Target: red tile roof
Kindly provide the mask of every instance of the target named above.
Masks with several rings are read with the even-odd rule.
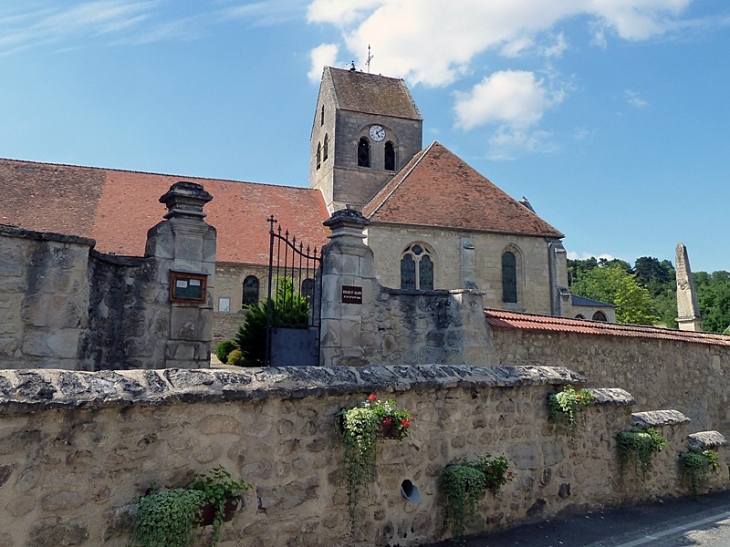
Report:
[[[329,230],[321,224],[329,216],[320,192],[316,190],[254,183],[219,180],[0,159],[0,187],[4,195],[0,203],[0,223],[13,225],[31,230],[55,232],[94,238],[97,242],[96,250],[124,255],[143,256],[147,230],[162,220],[167,208],[158,201],[173,183],[183,180],[202,184],[214,198],[204,209],[208,214],[205,220],[217,229],[217,261],[268,265],[268,216],[273,214],[280,224],[305,245],[321,247],[326,242]]]
[[[562,238],[564,235],[496,186],[439,143],[435,142],[414,157],[363,209],[363,214],[374,222],[431,226],[546,237]]]
[[[417,107],[404,80],[356,71],[325,67],[323,77],[331,79],[334,87],[337,109],[401,118],[418,120],[422,119]]]
[[[730,346],[730,336],[710,333],[699,333],[666,329],[662,328],[610,323],[512,312],[493,309],[485,309],[485,316],[488,324],[495,329],[514,329],[534,331],[568,333],[620,337],[657,339],[725,346]]]

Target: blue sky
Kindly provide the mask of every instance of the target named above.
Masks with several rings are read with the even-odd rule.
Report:
[[[526,196],[541,216],[567,235],[564,244],[573,257],[608,255],[632,262],[641,255],[673,260],[677,242],[687,245],[693,271],[730,270],[730,246],[724,236],[730,201],[730,4],[720,0],[415,0],[331,0],[251,2],[211,0],[0,1],[0,157],[299,186],[308,185],[308,143],[322,65],[346,68],[352,60],[364,71],[368,44],[372,49],[371,72],[406,78],[424,119],[424,145],[438,140],[515,198]]]

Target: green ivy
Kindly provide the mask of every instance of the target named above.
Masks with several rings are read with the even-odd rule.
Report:
[[[454,538],[464,535],[466,520],[475,516],[478,505],[487,490],[496,493],[500,487],[513,479],[515,475],[509,470],[509,463],[504,456],[494,457],[487,453],[485,456],[476,461],[450,464],[445,467],[442,473],[440,485],[444,505],[445,527],[451,527]]]
[[[667,440],[656,429],[650,428],[636,428],[628,431],[620,432],[617,436],[617,447],[619,459],[620,471],[623,474],[629,461],[633,458],[638,469],[645,477],[652,467],[652,458],[654,454],[663,451],[666,446]]]
[[[392,427],[395,440],[401,441],[407,437],[412,417],[408,410],[398,409],[395,400],[380,401],[374,393],[360,406],[350,409],[342,409],[336,415],[336,421],[343,435],[344,453],[343,465],[348,487],[348,512],[351,524],[351,534],[354,534],[355,515],[360,489],[364,485],[374,480],[376,473],[377,447],[385,425]]]
[[[137,502],[133,516],[133,538],[131,544],[135,547],[190,547],[193,537],[193,529],[198,526],[202,507],[211,503],[216,510],[208,547],[212,547],[220,540],[220,530],[227,501],[241,496],[251,485],[244,481],[232,481],[231,476],[221,465],[204,475],[197,475],[188,487],[153,492],[140,498]]]
[[[582,389],[578,391],[571,385],[566,385],[561,392],[549,395],[548,400],[550,419],[557,426],[562,426],[567,429],[574,443],[579,422],[582,418],[582,410],[587,407],[594,405],[596,401],[594,393],[587,389]]]
[[[693,495],[697,494],[700,488],[706,481],[710,472],[716,472],[719,467],[719,459],[718,452],[712,449],[708,449],[703,451],[697,450],[681,453],[679,456],[679,464],[681,473],[689,484]]]

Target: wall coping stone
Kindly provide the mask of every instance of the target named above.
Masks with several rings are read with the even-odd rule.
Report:
[[[676,425],[688,423],[692,421],[682,413],[676,410],[657,410],[653,411],[633,413],[631,414],[635,426],[642,427],[656,427],[670,425]]]
[[[591,388],[596,400],[595,404],[600,405],[608,405],[631,406],[637,403],[633,396],[623,389],[619,388]]]
[[[119,266],[130,267],[136,267],[140,266],[149,260],[149,257],[144,257],[120,255],[103,253],[92,249],[90,255],[94,259],[107,263]]]
[[[468,388],[560,385],[585,382],[583,377],[563,367],[521,366],[513,367],[477,367],[462,365],[420,365],[414,366],[316,367],[243,368],[239,370],[201,369],[123,370],[90,372],[49,369],[15,370],[0,370],[0,415],[23,414],[51,409],[81,409],[136,405],[159,405],[200,402],[217,402],[274,398],[295,399],[317,396],[345,395],[355,393],[390,392],[435,388]]]
[[[689,435],[688,438],[690,449],[699,450],[704,450],[709,448],[713,448],[721,446],[727,446],[728,442],[722,434],[714,430],[698,432]]]
[[[30,239],[40,241],[52,241],[62,243],[69,243],[85,245],[93,248],[97,242],[93,239],[80,236],[62,234],[51,232],[41,232],[23,229],[15,226],[0,224],[0,235],[4,236]]]

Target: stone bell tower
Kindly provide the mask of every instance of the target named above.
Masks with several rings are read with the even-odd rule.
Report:
[[[354,69],[346,70],[325,66],[320,87],[310,141],[310,187],[321,190],[330,213],[348,206],[360,209],[401,169],[422,149],[422,119],[404,80],[361,72]]]

